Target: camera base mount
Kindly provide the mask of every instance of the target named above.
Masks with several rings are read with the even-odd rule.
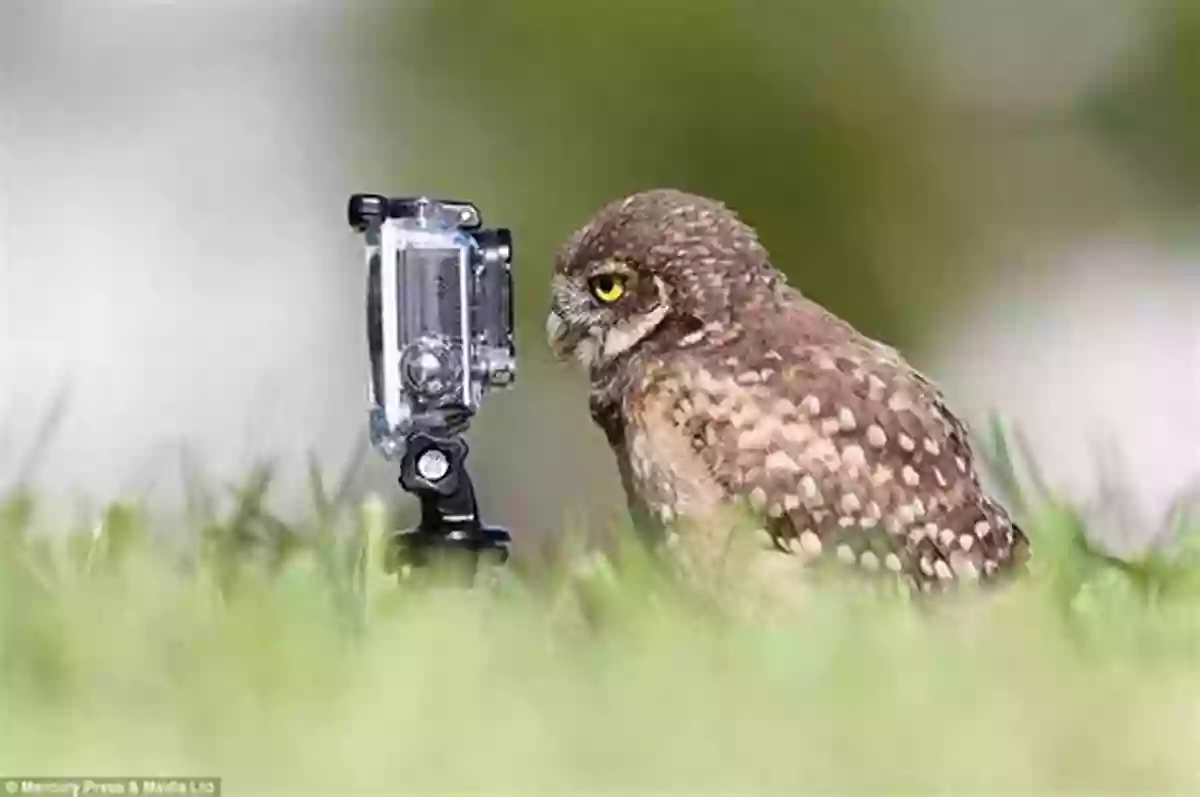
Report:
[[[419,499],[421,516],[417,526],[393,535],[388,555],[388,569],[402,572],[427,566],[439,560],[466,566],[467,575],[472,581],[481,559],[489,558],[500,565],[508,560],[511,536],[506,529],[485,525],[481,520],[474,490],[465,462],[469,449],[462,435],[466,422],[452,427],[414,431],[406,436],[399,481],[402,488]]]

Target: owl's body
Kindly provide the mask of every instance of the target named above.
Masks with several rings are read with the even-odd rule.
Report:
[[[573,238],[560,258],[550,336],[557,349],[573,351],[591,371],[591,412],[612,445],[632,512],[643,527],[664,528],[717,548],[728,544],[729,509],[744,508],[759,529],[758,556],[801,563],[830,558],[931,590],[961,580],[987,579],[1023,563],[1029,554],[1026,537],[980,486],[965,426],[949,412],[938,389],[891,348],[870,339],[788,286],[751,230],[718,202],[674,191],[656,191],[611,204]],[[617,298],[592,314],[587,293],[571,286],[607,286],[615,278],[622,284]]]

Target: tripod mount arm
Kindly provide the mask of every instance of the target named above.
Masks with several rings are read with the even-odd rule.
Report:
[[[417,497],[420,503],[420,521],[416,527],[400,533],[395,537],[397,565],[419,567],[427,564],[432,554],[449,553],[466,555],[475,564],[483,553],[493,554],[502,563],[508,559],[511,536],[504,528],[486,526],[481,520],[473,485],[465,463],[469,449],[462,436],[468,421],[460,418],[456,424],[415,431],[406,436],[399,481],[402,488]]]

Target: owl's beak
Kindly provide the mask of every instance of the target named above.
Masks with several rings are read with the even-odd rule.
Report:
[[[576,341],[572,340],[569,334],[569,326],[559,314],[553,310],[547,315],[546,327],[547,342],[555,357],[562,359],[569,355]]]

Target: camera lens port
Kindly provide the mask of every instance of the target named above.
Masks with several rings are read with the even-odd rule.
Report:
[[[424,400],[434,400],[444,396],[452,390],[459,375],[459,365],[450,348],[442,341],[432,338],[422,338],[407,347],[401,357],[400,369],[406,387]]]

